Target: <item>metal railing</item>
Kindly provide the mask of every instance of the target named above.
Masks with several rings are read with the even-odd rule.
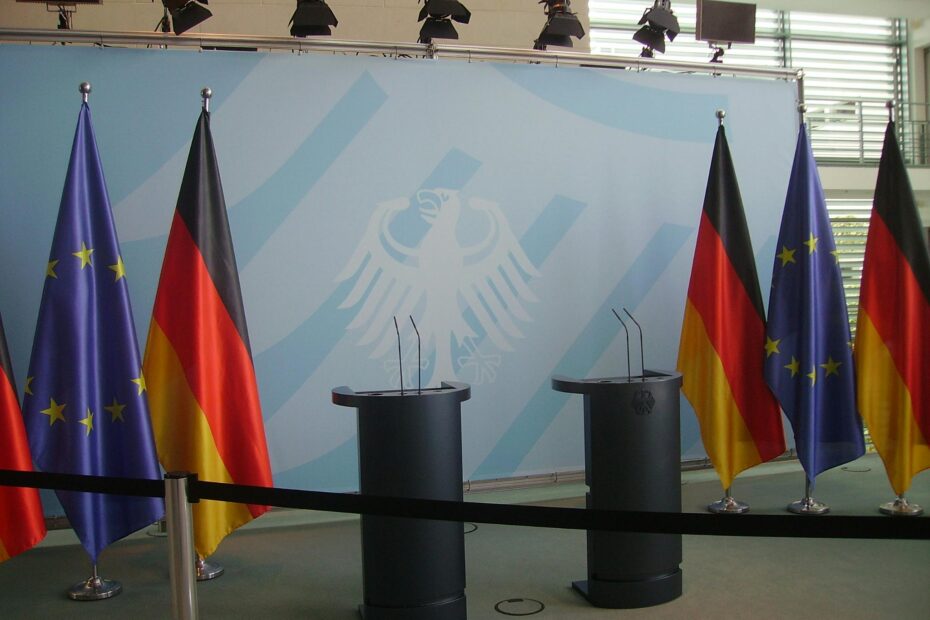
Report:
[[[885,100],[864,98],[839,101],[838,100],[807,99],[808,110],[806,116],[815,158],[821,163],[841,163],[857,165],[873,165],[879,161],[888,117]],[[899,142],[906,165],[930,167],[930,103],[896,103],[896,122]]]

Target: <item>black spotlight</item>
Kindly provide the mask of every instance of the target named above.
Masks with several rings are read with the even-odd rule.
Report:
[[[162,0],[167,13],[170,13],[172,29],[177,36],[191,29],[212,16],[212,13],[205,7],[201,4],[207,4],[208,0]],[[166,31],[166,16],[160,24],[162,29]]]
[[[544,10],[548,18],[539,36],[534,43],[534,49],[545,50],[548,45],[567,47],[574,47],[570,37],[582,38],[585,32],[576,14],[569,10],[571,0],[540,0],[539,3],[546,5]]]
[[[671,0],[655,0],[654,6],[646,10],[637,24],[644,26],[633,35],[633,39],[643,44],[642,57],[654,57],[654,51],[665,53],[665,44],[664,39],[667,35],[669,41],[673,41],[680,31],[679,23],[671,9]]]
[[[330,7],[322,0],[297,0],[297,6],[290,22],[290,34],[296,37],[317,36],[321,35],[327,36],[332,34],[331,27],[338,26],[338,21]]]
[[[458,39],[458,35],[452,23],[454,21],[468,24],[471,15],[469,10],[460,2],[456,0],[424,0],[424,5],[419,14],[418,21],[424,22],[419,34],[418,43],[430,44],[434,38],[449,39]]]

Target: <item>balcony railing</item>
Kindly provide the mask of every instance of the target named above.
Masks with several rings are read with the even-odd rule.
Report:
[[[884,133],[888,118],[886,101],[878,99],[855,99],[840,101],[832,101],[811,99],[807,101],[808,109],[806,117],[810,132],[812,145],[816,159],[823,163],[839,163],[855,165],[874,165],[880,158]],[[896,123],[898,138],[906,164],[913,166],[930,166],[930,104],[897,104],[896,111]]]

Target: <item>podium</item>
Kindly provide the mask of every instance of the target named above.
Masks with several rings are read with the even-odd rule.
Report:
[[[357,408],[360,487],[362,494],[413,498],[462,501],[461,403],[471,397],[468,384],[443,382],[440,388],[403,391],[355,392],[346,386],[332,389],[333,404]],[[361,526],[364,601],[358,608],[364,620],[462,620],[466,618],[464,534],[463,523],[362,515]]]
[[[680,437],[679,421],[681,374],[646,370],[644,376],[577,380],[562,376],[552,377],[553,390],[584,395],[585,480],[588,487],[586,506],[590,509],[681,512]],[[682,535],[587,531],[587,580],[573,582],[572,586],[594,606],[609,608],[633,608],[657,605],[680,597],[682,590]]]

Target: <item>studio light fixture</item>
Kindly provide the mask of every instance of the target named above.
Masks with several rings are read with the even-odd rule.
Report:
[[[458,34],[451,21],[468,24],[471,15],[469,10],[460,2],[456,0],[424,0],[424,5],[419,14],[418,21],[424,22],[419,34],[418,43],[430,44],[434,38],[447,39],[458,39]]]
[[[656,50],[661,53],[665,53],[665,39],[667,35],[669,42],[673,41],[680,31],[679,23],[671,8],[671,0],[655,0],[654,6],[646,10],[638,23],[643,27],[633,35],[633,39],[644,45],[641,53],[642,57],[653,57]]]
[[[330,7],[322,0],[297,0],[297,6],[290,22],[290,34],[295,37],[318,36],[328,36],[332,34],[331,28],[338,26],[338,21]]]
[[[57,12],[57,16],[58,20],[57,29],[62,30],[71,30],[73,27],[73,17],[77,10],[77,5],[97,4],[101,4],[103,0],[16,0],[17,3],[23,3],[42,4],[46,5],[46,11],[51,12]]]
[[[63,5],[58,5],[58,22],[57,29],[64,30],[72,30],[72,17],[75,11],[73,7],[69,8]]]
[[[547,20],[539,36],[534,43],[534,49],[544,50],[550,45],[566,47],[573,47],[571,37],[582,38],[585,32],[576,14],[569,10],[571,0],[540,0],[539,3],[545,5],[544,11],[547,16]]]
[[[159,24],[159,28],[163,33],[172,30],[177,35],[184,33],[209,18],[213,14],[201,4],[207,4],[209,0],[161,0],[165,9],[165,13]]]

